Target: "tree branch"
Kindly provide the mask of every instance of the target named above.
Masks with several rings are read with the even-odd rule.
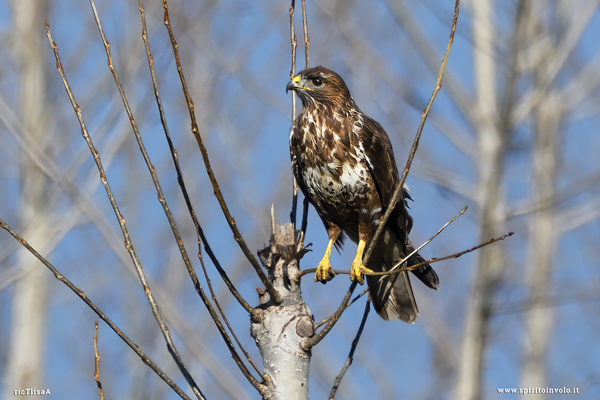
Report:
[[[99,400],[104,400],[102,385],[100,378],[99,368],[100,356],[98,349],[97,343],[98,335],[98,321],[96,320],[94,325],[95,331],[93,340],[95,357],[95,361],[94,378],[97,384],[99,395]]]
[[[420,123],[403,172],[398,185],[387,209],[380,221],[378,228],[369,244],[363,259],[363,263],[366,264],[392,212],[401,195],[403,187],[410,169],[413,159],[417,149],[424,125],[433,103],[441,88],[442,83],[442,79],[446,66],[450,50],[452,45],[458,17],[459,13],[459,6],[460,0],[456,0],[451,31],[447,47],[438,75],[434,90],[428,104],[422,114]]]
[[[32,247],[30,246],[26,240],[19,235],[0,217],[0,228],[5,230],[43,264],[53,273],[55,278],[67,286],[72,291],[106,323],[141,359],[143,363],[147,365],[154,372],[178,394],[182,399],[189,400],[191,399],[144,353],[137,344],[130,340],[128,336],[123,333],[103,312],[88,297],[82,290],[78,288],[68,279],[63,275],[49,262]],[[49,36],[49,28],[46,20],[46,28]],[[60,66],[60,62],[57,58],[57,62]],[[53,47],[57,46],[54,43]]]
[[[334,384],[329,396],[329,400],[333,400],[335,396],[341,382],[346,372],[352,363],[354,354],[361,336],[369,314],[370,308],[370,299],[365,304],[365,310],[358,330],[356,336],[352,342],[351,349],[344,365],[340,373],[334,381]]]
[[[198,254],[211,296],[229,331],[249,362],[264,381],[264,376],[246,351],[234,332],[216,298],[201,255],[201,243],[204,242],[208,254],[230,291],[242,306],[253,316],[256,310],[244,300],[231,282],[210,248],[198,221],[186,188],[178,160],[178,156],[171,139],[161,101],[153,64],[153,59],[148,42],[145,18],[145,11],[142,2],[138,0],[142,25],[142,36],[145,46],[153,84],[155,96],[162,124],[176,170],[179,184],[183,194],[185,202],[196,229],[199,249]],[[170,223],[187,270],[196,290],[214,321],[235,360],[239,360],[238,365],[248,379],[251,375],[247,368],[241,363],[241,359],[231,344],[231,341],[219,320],[218,316],[212,307],[198,280],[174,221],[170,211],[167,206],[153,166],[148,166],[159,195],[159,201],[163,206]],[[138,132],[136,137],[145,159],[148,157]],[[129,114],[131,122],[134,117]],[[138,131],[133,123],[134,131]],[[110,54],[108,48],[106,54]]]
[[[308,349],[312,348],[322,340],[323,340],[337,322],[347,307],[348,302],[357,285],[355,280],[350,286],[346,294],[343,299],[341,304],[335,312],[321,323],[315,324],[315,328],[321,325],[327,320],[327,324],[321,331],[305,341],[302,348]],[[303,273],[307,271],[303,271]]]
[[[179,76],[191,119],[192,133],[200,149],[205,166],[206,171],[213,187],[215,196],[216,197],[233,234],[234,238],[240,247],[243,253],[254,268],[257,274],[265,287],[270,294],[274,302],[279,303],[281,300],[281,296],[276,290],[265,274],[262,270],[260,265],[246,244],[241,235],[235,221],[230,213],[212,169],[206,148],[200,135],[194,109],[194,104],[189,93],[180,60],[177,43],[172,30],[169,18],[167,1],[163,0],[164,18],[164,23],[168,31],[172,46]]]

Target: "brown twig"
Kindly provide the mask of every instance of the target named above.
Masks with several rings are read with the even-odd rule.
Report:
[[[427,118],[434,101],[442,86],[442,80],[453,41],[454,35],[456,28],[459,11],[459,6],[460,0],[456,0],[455,5],[453,19],[450,36],[444,57],[441,64],[434,90],[428,103],[421,116],[421,120],[407,160],[406,165],[401,176],[400,181],[396,189],[388,207],[381,219],[378,228],[370,242],[363,258],[363,263],[366,265],[373,250],[389,218],[401,196],[402,190],[411,166],[415,154],[417,150],[420,138]]]
[[[465,206],[461,211],[450,220],[443,226],[431,237],[417,248],[415,249],[396,264],[390,271],[393,271],[397,269],[411,257],[432,241],[436,237],[443,232],[443,230],[447,227],[465,212],[469,206]]]
[[[459,217],[467,210],[468,206],[465,206],[461,211],[450,220],[443,226],[431,237],[420,246],[414,250],[397,263],[390,271],[394,271],[401,265],[406,262],[409,258],[419,251],[433,240],[437,236],[442,233],[442,231]],[[316,272],[316,268],[302,270],[301,277],[310,273]],[[334,274],[350,274],[350,270],[333,270]],[[372,275],[370,272],[368,275]]]
[[[355,280],[350,286],[340,305],[334,314],[333,314],[326,319],[328,322],[326,326],[318,333],[306,340],[303,345],[304,349],[309,349],[313,347],[325,338],[325,337],[337,322],[347,307],[348,302],[357,285]],[[319,323],[318,326],[322,325],[322,323]]]
[[[96,23],[104,46],[108,61],[108,67],[111,72],[126,111],[139,147],[149,171],[158,194],[158,198],[167,217],[184,261],[191,269],[191,264],[176,225],[163,194],[155,169],[147,153],[130,107],[114,65],[110,49],[110,45],[104,33],[94,0],[90,0],[90,2]],[[204,397],[182,360],[171,337],[170,332],[162,317],[156,301],[149,286],[141,263],[138,259],[128,234],[124,218],[120,213],[113,197],[115,212],[118,218],[129,250],[141,283],[155,318],[166,342],[169,352],[197,398],[203,399]],[[112,197],[107,180],[105,186],[110,197]],[[99,156],[97,161],[98,169],[102,168]],[[93,148],[91,140],[87,143]],[[83,128],[83,122],[81,118],[80,122]]]
[[[222,277],[225,283],[236,299],[244,309],[252,315],[255,310],[239,293],[221,266],[208,243],[201,227],[199,223],[188,193],[180,166],[178,157],[178,153],[173,144],[169,131],[158,87],[154,66],[154,61],[150,49],[147,35],[145,17],[145,12],[140,0],[138,0],[142,23],[142,36],[145,46],[157,105],[163,129],[172,157],[177,176],[178,183],[182,192],[183,197],[195,227],[196,227],[198,247],[201,262],[201,244],[203,243],[207,253],[215,265],[219,273]],[[197,288],[197,279],[193,269],[188,269],[195,287]]]
[[[105,315],[103,311],[96,306],[81,289],[77,288],[72,282],[63,275],[50,263],[33,248],[29,245],[27,241],[15,232],[5,221],[0,218],[0,228],[5,230],[43,264],[51,271],[56,279],[64,284],[82,300],[89,307],[139,356],[141,360],[179,395],[182,399],[189,400],[191,399],[144,353],[137,344],[132,341]],[[50,35],[48,24],[46,20],[46,25],[47,35]],[[57,58],[57,65],[62,71],[62,66],[60,66],[60,62]],[[52,46],[57,50],[56,44]],[[51,39],[51,43],[55,43]]]
[[[458,258],[463,255],[499,241],[503,240],[515,233],[513,232],[509,232],[500,237],[491,239],[483,243],[463,251],[439,258],[431,258],[423,262],[406,267],[396,269],[392,271],[373,273],[367,273],[364,275],[379,276],[385,276],[395,274],[404,271],[414,270],[420,266],[447,260],[449,259]],[[358,295],[349,302],[348,301],[347,307],[349,307],[368,292],[369,288],[367,287]],[[314,325],[315,329],[327,322],[331,319],[331,316]],[[350,274],[350,270],[334,270],[334,274]],[[301,276],[307,275],[315,272],[317,269],[309,269],[302,272]]]
[[[142,36],[145,46],[156,100],[162,124],[177,174],[178,182],[184,198],[187,207],[196,229],[198,246],[198,255],[208,286],[212,298],[225,323],[234,339],[250,363],[264,381],[264,376],[252,359],[239,340],[230,325],[214,293],[211,282],[208,276],[201,253],[201,247],[203,242],[207,252],[225,283],[233,295],[252,317],[256,313],[255,309],[248,304],[239,293],[219,263],[208,243],[194,211],[185,183],[178,159],[178,155],[171,139],[161,100],[157,81],[154,68],[154,64],[148,41],[145,18],[145,10],[140,0],[138,0],[142,24]],[[218,320],[218,317],[212,308],[198,280],[195,272],[188,258],[182,243],[177,233],[176,240],[182,251],[182,255],[185,253],[184,261],[191,279],[197,292],[200,296],[224,338],[225,342],[230,342],[226,332],[220,330],[224,329]],[[240,357],[232,354],[235,360]],[[236,349],[230,348],[234,353]]]
[[[310,68],[309,53],[309,48],[310,42],[308,34],[307,20],[306,13],[306,4],[305,0],[301,0],[302,6],[303,28],[304,35],[305,53],[305,60],[306,64],[305,69],[306,69]]]
[[[356,336],[352,342],[351,349],[344,365],[340,373],[334,381],[334,384],[329,396],[329,400],[333,400],[339,387],[340,383],[348,369],[353,361],[353,356],[365,326],[367,318],[369,314],[370,308],[370,300],[367,300],[365,306],[365,310],[358,330]]]
[[[104,400],[104,397],[102,387],[102,383],[101,383],[99,370],[100,356],[98,349],[97,343],[98,335],[98,321],[96,320],[94,325],[95,331],[93,342],[94,344],[95,362],[94,377],[97,384],[99,395],[100,400]]]
[[[289,9],[290,27],[291,58],[290,80],[295,77],[296,69],[296,57],[297,41],[295,33],[295,25],[294,21],[295,9],[295,0],[291,0],[291,5]],[[297,206],[299,186],[296,180],[293,176],[293,186],[292,209],[290,215],[291,222],[295,229],[296,225],[297,211]],[[294,92],[292,90],[291,97],[292,104],[291,111],[291,119],[293,124],[296,118],[296,97]]]
[[[167,1],[163,0],[164,18],[164,23],[167,28],[171,42],[177,67],[177,69],[188,108],[191,121],[192,133],[200,149],[205,166],[206,171],[213,187],[215,196],[229,225],[235,239],[247,259],[254,268],[257,274],[270,295],[272,301],[278,305],[281,301],[281,295],[276,290],[265,274],[256,258],[249,249],[242,237],[224,199],[216,178],[213,173],[208,154],[200,134],[195,115],[194,104],[188,90],[181,63],[178,50],[178,45],[175,39],[171,26],[169,18]]]

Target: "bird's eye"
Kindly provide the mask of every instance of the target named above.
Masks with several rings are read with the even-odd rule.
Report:
[[[313,85],[317,86],[321,86],[323,82],[321,78],[313,78],[312,81]]]

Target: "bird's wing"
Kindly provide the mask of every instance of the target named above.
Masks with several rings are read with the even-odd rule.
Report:
[[[363,132],[360,139],[364,150],[364,154],[379,193],[384,211],[389,206],[395,190],[399,182],[399,177],[392,147],[388,137],[381,125],[369,117],[364,117]],[[403,188],[401,197],[397,203],[387,224],[405,246],[404,255],[410,254],[414,248],[408,237],[413,225],[413,220],[407,209],[406,198],[410,199],[410,195],[407,189]],[[439,279],[436,273],[428,264],[424,264],[411,271],[427,286],[436,290],[439,286]],[[426,261],[417,253],[408,260],[408,265],[413,265]]]
[[[364,155],[379,194],[384,212],[390,204],[395,190],[399,182],[399,177],[392,147],[388,137],[383,128],[379,123],[367,116],[363,116],[363,127],[362,131],[359,135]],[[409,198],[408,192],[404,189],[400,198],[390,219],[392,221],[397,221],[397,226],[392,226],[399,239],[406,243],[408,234],[412,228],[413,221],[406,209],[405,198]]]

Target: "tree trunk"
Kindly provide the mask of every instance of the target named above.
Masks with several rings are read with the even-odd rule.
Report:
[[[15,389],[37,388],[43,389],[44,350],[45,328],[47,273],[25,249],[20,249],[15,262],[28,273],[14,283],[14,296],[12,302],[12,327],[7,364],[7,378],[5,382],[5,398],[11,398]],[[15,37],[13,51],[15,61],[19,68],[20,75],[17,81],[18,89],[18,113],[23,129],[23,133],[42,145],[46,142],[44,124],[45,81],[42,42],[44,38],[41,30],[46,6],[35,0],[20,0],[13,3]],[[45,176],[24,153],[20,163],[21,184],[19,222],[23,236],[43,254],[52,234],[49,229],[48,217],[45,210],[47,181]]]
[[[258,346],[263,360],[268,389],[263,399],[308,400],[308,376],[311,351],[304,348],[302,343],[314,333],[313,316],[301,296],[299,260],[304,253],[302,246],[296,243],[300,231],[294,231],[292,224],[276,225],[273,217],[270,244],[258,253],[263,265],[269,272],[269,278],[282,296],[282,303],[276,306],[270,299],[269,293],[259,290],[260,305],[256,308],[263,310],[251,325],[251,334]]]
[[[478,155],[478,196],[480,230],[479,241],[483,242],[497,235],[503,229],[503,194],[501,189],[503,156],[504,150],[502,135],[499,129],[496,82],[496,72],[494,56],[495,31],[492,16],[492,2],[488,0],[478,0],[472,3],[473,11],[473,29],[476,96],[476,126],[479,144]],[[472,400],[481,398],[481,387],[485,350],[487,345],[490,314],[494,295],[498,286],[502,267],[504,263],[502,246],[496,245],[482,248],[472,290],[468,300],[467,311],[458,376],[457,388],[455,394],[456,400]]]

